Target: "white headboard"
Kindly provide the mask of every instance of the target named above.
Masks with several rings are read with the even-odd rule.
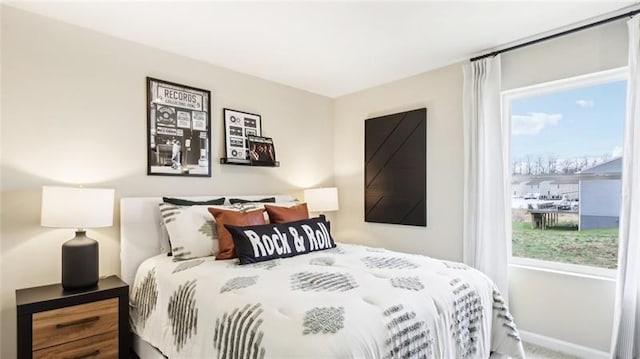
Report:
[[[131,285],[133,283],[138,266],[146,259],[161,253],[161,239],[160,216],[158,204],[162,202],[162,197],[125,197],[120,200],[121,232],[121,249],[120,253],[121,267],[121,277],[123,281]],[[291,195],[254,195],[250,196],[220,195],[221,196],[179,197],[190,200],[199,201],[225,197],[228,205],[228,198],[239,198],[249,200],[256,200],[268,197],[275,197],[277,202],[283,202],[295,200]]]

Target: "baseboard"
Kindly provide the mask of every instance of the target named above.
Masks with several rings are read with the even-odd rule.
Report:
[[[526,342],[553,350],[586,359],[606,359],[610,358],[610,354],[606,352],[568,342],[545,336],[521,330],[519,330],[521,339]]]

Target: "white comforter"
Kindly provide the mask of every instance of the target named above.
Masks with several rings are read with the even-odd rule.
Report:
[[[236,260],[217,261],[212,257],[175,262],[164,254],[146,260],[139,268],[131,294],[131,327],[140,337],[153,345],[170,358],[486,358],[492,353],[499,353],[517,358],[523,357],[523,350],[516,327],[500,295],[490,280],[481,273],[462,264],[361,246],[339,244],[336,248],[290,258],[242,266],[236,264]]]

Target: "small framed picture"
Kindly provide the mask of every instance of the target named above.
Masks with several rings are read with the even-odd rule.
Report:
[[[211,146],[210,119],[211,97],[210,91],[147,77],[147,175],[177,176],[190,176],[211,177],[210,150]]]
[[[225,157],[228,162],[243,163],[250,163],[248,140],[248,136],[259,136],[262,134],[261,125],[261,115],[224,108],[223,112],[225,135]]]
[[[275,149],[272,138],[259,136],[250,135],[248,136],[249,158],[251,163],[259,165],[274,166],[276,163],[276,156]]]

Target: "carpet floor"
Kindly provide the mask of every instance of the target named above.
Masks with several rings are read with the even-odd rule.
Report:
[[[524,343],[524,347],[525,351],[526,359],[579,359],[578,357],[551,350],[543,347],[538,346],[525,342]]]

